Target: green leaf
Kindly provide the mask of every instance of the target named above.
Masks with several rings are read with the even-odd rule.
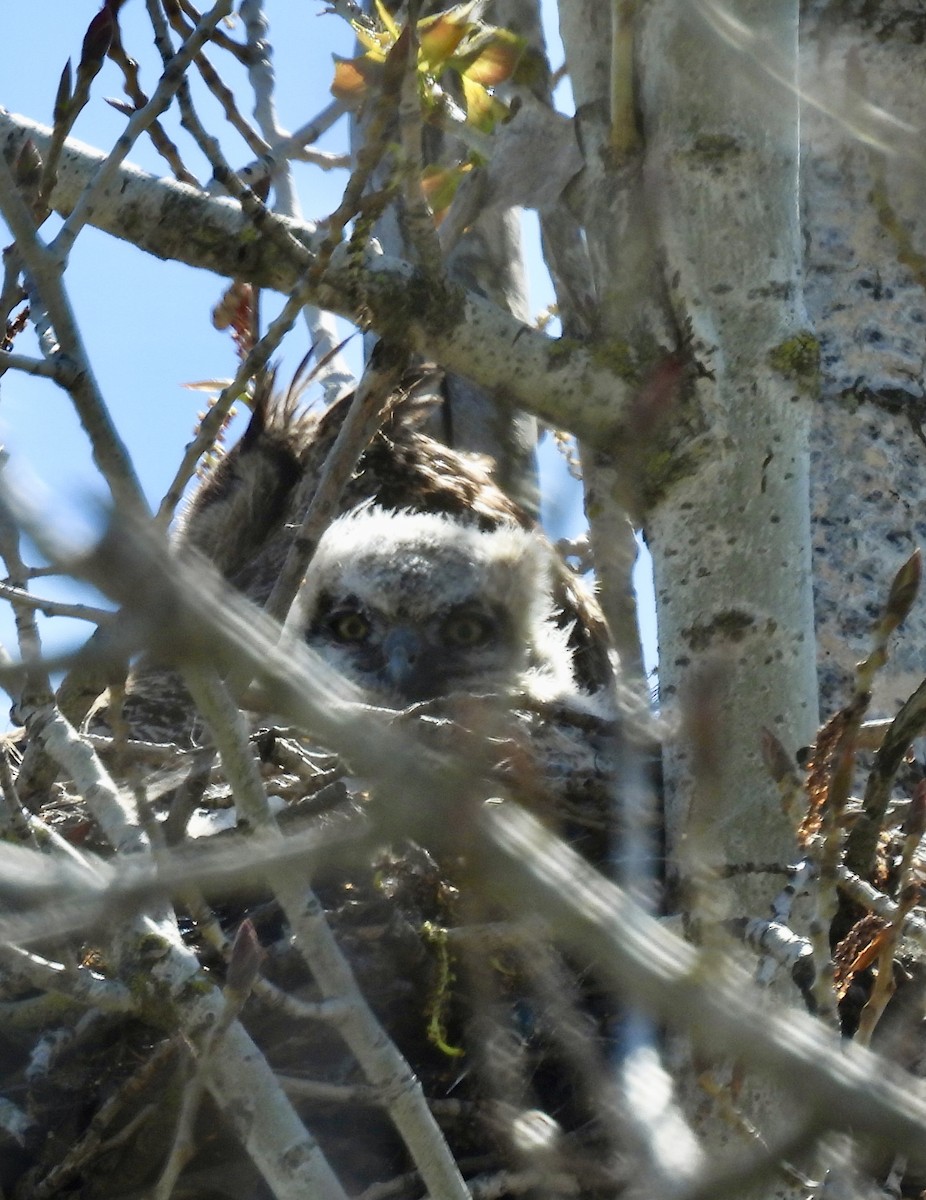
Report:
[[[473,126],[485,132],[491,132],[497,122],[509,114],[507,108],[494,98],[490,92],[480,83],[472,80],[464,74],[461,78],[466,104],[467,120]]]

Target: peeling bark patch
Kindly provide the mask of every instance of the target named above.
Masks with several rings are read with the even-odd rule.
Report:
[[[702,651],[707,649],[716,641],[735,643],[740,641],[755,627],[755,619],[748,613],[742,610],[731,609],[720,612],[710,624],[695,624],[681,630],[682,636],[693,651]],[[768,622],[774,628],[775,622]]]
[[[708,135],[702,134],[694,140],[692,147],[692,154],[697,155],[707,160],[716,160],[738,155],[743,151],[736,137],[728,135]]]
[[[769,362],[772,368],[788,378],[795,379],[807,389],[816,393],[819,387],[820,367],[820,344],[810,331],[803,331],[773,348],[769,353]]]

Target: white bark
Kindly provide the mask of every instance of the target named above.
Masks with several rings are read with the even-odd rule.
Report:
[[[683,457],[666,472],[662,495],[646,518],[646,533],[654,556],[661,656],[661,692],[666,706],[710,704],[717,787],[710,815],[711,840],[719,859],[733,863],[755,858],[788,860],[794,840],[759,759],[760,730],[767,725],[790,748],[808,743],[816,727],[808,487],[809,402],[798,380],[786,375],[788,347],[804,325],[797,193],[799,100],[787,85],[766,89],[747,58],[734,52],[686,7],[655,0],[649,5],[642,57],[649,190],[657,215],[671,297],[680,329],[689,329],[697,371],[693,394],[707,433],[680,446]],[[798,7],[789,1],[741,0],[726,10],[795,69]],[[695,784],[690,746],[675,744],[668,755],[669,852],[679,852]],[[709,663],[715,663],[711,697],[699,692],[699,680]]]
[[[923,438],[924,405],[923,332],[926,321],[926,230],[922,202],[924,171],[922,132],[926,110],[926,46],[917,30],[923,19],[919,6],[883,0],[873,6],[854,5],[836,15],[823,3],[808,4],[802,26],[801,86],[804,96],[802,185],[807,303],[821,341],[822,395],[814,408],[812,490],[816,616],[822,705],[826,715],[848,699],[855,663],[869,652],[871,627],[882,607],[893,572],[925,538],[926,449]],[[892,715],[923,678],[926,607],[920,600],[891,644],[891,665],[875,679],[873,713]]]

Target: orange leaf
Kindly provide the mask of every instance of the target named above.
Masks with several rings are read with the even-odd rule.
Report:
[[[494,29],[479,45],[472,57],[468,55],[464,56],[460,66],[461,74],[473,82],[490,87],[509,79],[512,75],[525,48],[525,39],[502,29]]]
[[[465,163],[458,166],[446,168],[432,168],[426,171],[421,181],[421,191],[430,208],[438,225],[448,209],[463,178],[472,168],[472,164]]]
[[[334,77],[330,89],[335,98],[350,106],[357,106],[365,97],[369,86],[377,82],[381,76],[383,67],[382,63],[372,61],[368,56],[352,59],[335,58],[335,68]]]
[[[421,61],[430,69],[437,72],[455,51],[466,34],[468,26],[466,21],[460,19],[454,9],[423,21],[419,24],[418,31]]]

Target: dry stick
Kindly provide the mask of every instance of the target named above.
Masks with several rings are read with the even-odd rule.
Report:
[[[282,222],[243,184],[227,162],[216,139],[207,134],[195,111],[188,87],[185,82],[178,90],[178,99],[182,115],[182,123],[192,135],[212,166],[215,177],[240,204],[243,210],[258,230],[268,235],[295,263],[307,268],[311,262],[311,255]],[[292,327],[299,312],[304,310],[308,300],[308,293],[314,285],[315,275],[309,274],[303,278],[291,293],[289,301],[267,335],[271,340],[255,348],[248,361],[261,362],[260,356],[265,353],[264,363],[269,358],[270,348]],[[335,393],[340,393],[344,384],[353,378],[346,367],[338,367],[339,357],[335,346],[320,356],[320,365]],[[322,328],[323,345],[331,346],[330,332]],[[241,378],[243,366],[235,378]]]
[[[347,112],[341,101],[334,100],[315,117],[298,128],[295,132],[272,142],[269,152],[263,157],[248,164],[238,172],[239,179],[252,186],[273,174],[279,162],[294,159],[316,162],[307,146],[316,141]],[[348,167],[351,159],[346,155],[330,155],[317,152],[322,157],[317,164],[324,167],[339,166]],[[255,91],[260,99],[261,87],[255,83]]]
[[[195,65],[208,89],[215,97],[221,107],[228,122],[240,135],[252,153],[259,157],[265,156],[270,150],[270,145],[239,112],[232,92],[224,83],[204,53],[200,53],[194,60]]]
[[[142,491],[126,448],[117,434],[89,364],[67,296],[56,256],[39,240],[34,222],[19,194],[6,160],[0,154],[0,208],[16,240],[18,254],[31,279],[32,286],[41,297],[52,323],[58,344],[56,357],[70,363],[76,374],[68,390],[82,425],[90,440],[94,461],[107,483],[116,505],[132,512],[147,512]]]
[[[259,232],[268,236],[285,253],[292,263],[303,269],[309,268],[313,261],[312,254],[293,234],[285,222],[270,211],[258,198],[250,188],[243,184],[226,159],[216,138],[210,136],[196,114],[187,81],[182,77],[176,88],[182,124],[191,134],[212,168],[215,180],[240,204],[243,211]],[[168,55],[168,48],[161,48],[162,56]]]
[[[240,365],[233,379],[222,391],[200,424],[196,437],[187,445],[182,461],[159,506],[155,519],[156,525],[166,529],[202,454],[213,445],[235,400],[242,395],[248,381],[267,365],[272,355],[298,318],[306,300],[306,284],[303,279],[290,294],[279,316],[272,322],[264,336],[254,345]]]
[[[338,1029],[371,1083],[383,1091],[385,1105],[432,1194],[448,1200],[469,1200],[469,1194],[441,1133],[428,1108],[419,1081],[366,1003],[352,972],[329,927],[322,906],[306,884],[303,869],[278,869],[267,879],[278,896],[299,949],[325,998],[348,1002]],[[194,701],[210,727],[242,815],[263,838],[280,838],[279,828],[269,808],[260,775],[249,743],[246,722],[214,670],[190,667],[183,673]]]
[[[898,918],[900,906],[884,893],[843,866],[838,869],[838,881],[840,889],[852,900],[890,925]],[[915,943],[922,951],[926,952],[926,921],[921,912],[911,912],[903,918],[902,927],[903,935]]]
[[[268,40],[268,25],[260,0],[244,0],[240,8],[240,15],[245,27],[248,50],[248,77],[255,96],[254,113],[262,132],[268,143],[279,145],[285,136],[278,122],[274,99],[275,77]],[[276,195],[276,208],[287,216],[299,218],[299,206],[289,165],[284,155],[271,173]],[[268,156],[270,149],[269,144],[263,158]]]
[[[884,609],[872,632],[872,646],[867,658],[856,665],[853,698],[843,713],[844,722],[833,752],[833,766],[822,817],[820,836],[822,844],[817,853],[819,872],[816,893],[816,911],[811,921],[809,932],[815,948],[817,976],[813,991],[822,1016],[837,1024],[833,962],[829,944],[830,930],[838,909],[837,868],[843,857],[842,815],[848,802],[857,754],[859,730],[871,700],[871,688],[876,674],[888,661],[888,646],[891,636],[909,612],[918,591],[922,573],[921,556],[918,549],[900,568],[893,579]],[[871,777],[879,776],[878,765],[883,755],[879,752]],[[872,810],[866,803],[864,815],[871,819]]]
[[[138,63],[125,52],[121,39],[121,32],[117,21],[113,24],[113,41],[109,51],[109,56],[122,70],[124,81],[124,92],[131,98],[133,110],[140,110],[150,101],[140,85]],[[148,133],[153,145],[165,160],[176,178],[180,181],[195,187],[199,187],[199,180],[185,166],[176,145],[168,135],[159,121],[155,120],[150,125]]]
[[[82,966],[67,967],[13,945],[0,945],[0,957],[5,981],[14,980],[23,986],[61,995],[76,1004],[108,1013],[126,1014],[135,1011],[137,1007],[135,998],[127,987],[115,980],[99,978],[90,968]]]
[[[329,1200],[345,1200],[343,1190],[315,1143],[287,1102],[269,1067],[241,1026],[236,1021],[228,1028],[222,1057],[215,1065],[208,1084],[218,1104],[224,1110],[274,1193],[283,1200],[299,1200],[307,1190]],[[135,920],[123,941],[131,955],[143,944],[146,948],[142,959],[148,983],[154,960],[158,987],[157,1008],[162,1017],[166,997],[172,1000],[176,1022],[189,1037],[215,1024],[225,1005],[214,989],[192,989],[187,986],[200,967],[194,955],[181,944],[172,921]],[[118,852],[147,851],[148,845],[134,812],[130,812],[99,760],[61,717],[56,717],[56,740],[46,739],[46,748],[77,783],[92,813]],[[234,1098],[246,1092],[255,1106],[245,1112]],[[140,980],[134,980],[133,995],[138,1004]]]
[[[248,76],[255,95],[255,116],[267,141],[279,147],[284,139],[284,133],[278,124],[274,98],[275,78],[267,36],[268,26],[260,0],[244,0],[239,11],[245,26],[249,51]],[[339,340],[334,318],[313,306],[305,306],[304,315],[317,364],[316,377],[321,381],[327,400],[334,401],[347,388],[354,384],[354,377],[340,353]],[[296,220],[301,216],[298,199],[287,157],[277,150],[269,173],[274,186],[276,210]],[[348,158],[341,165],[349,166]],[[264,160],[270,163],[269,153]]]
[[[26,725],[30,736],[30,742],[20,770],[21,795],[29,797],[30,768],[38,767],[40,776],[43,758],[47,768],[47,779],[42,781],[50,784],[56,774],[44,753],[42,731],[55,717],[54,697],[48,672],[42,665],[42,646],[34,610],[20,602],[13,602],[13,610],[21,656],[26,668],[15,692],[9,690],[19,709],[19,715]],[[27,570],[20,554],[19,533],[7,511],[0,513],[0,552],[14,586],[26,584]]]
[[[27,298],[20,282],[19,262],[14,252],[8,252],[4,255],[3,272],[3,282],[0,288],[0,336],[6,339],[11,328],[10,313]],[[3,359],[16,357],[27,363],[34,361],[2,350]],[[20,313],[17,320],[21,322],[24,314]]]
[[[237,42],[220,29],[216,29],[212,39],[216,46],[228,52],[244,65],[248,65],[248,52],[246,47]],[[189,26],[184,25],[179,18],[175,0],[170,0],[164,5],[172,25],[185,38],[190,32]],[[180,0],[179,7],[190,19],[197,26],[202,18],[202,14],[187,0]]]
[[[102,1150],[103,1135],[106,1129],[119,1115],[124,1106],[148,1086],[153,1075],[165,1065],[176,1052],[176,1043],[168,1039],[153,1050],[148,1059],[106,1099],[94,1115],[81,1138],[72,1146],[64,1158],[51,1169],[40,1182],[35,1184],[31,1194],[34,1200],[45,1200],[60,1193],[61,1189],[92,1161]],[[140,1114],[155,1115],[147,1105]]]
[[[22,588],[0,582],[0,599],[5,599],[39,611],[48,616],[63,616],[99,624],[104,624],[112,620],[114,614],[111,610],[107,610],[84,604],[72,604],[56,601],[35,596]]]
[[[326,221],[327,231],[317,248],[314,263],[309,273],[311,279],[316,285],[322,280],[336,250],[342,241],[346,225],[362,211],[363,194],[373,174],[386,152],[393,123],[392,107],[397,98],[397,90],[401,83],[401,78],[392,78],[397,73],[393,70],[387,79],[390,87],[384,86],[365,130],[364,142],[356,154],[356,165],[345,187],[340,205]],[[353,249],[360,234],[356,227],[351,241]],[[361,226],[364,222],[358,221],[357,226]]]
[[[336,513],[341,495],[357,464],[379,427],[407,363],[406,352],[379,345],[364,373],[339,432],[326,458],[317,487],[302,523],[294,538],[285,562],[266,605],[266,611],[280,621],[286,618],[320,539]]]
[[[0,374],[9,369],[16,369],[30,375],[51,378],[65,388],[70,387],[74,382],[76,374],[72,364],[59,360],[36,359],[17,353],[0,351]]]
[[[355,771],[378,781],[377,838],[412,837],[440,853],[472,850],[471,860],[482,863],[481,881],[492,898],[509,902],[518,913],[533,912],[547,923],[551,934],[591,964],[606,984],[651,1010],[656,1018],[687,1028],[696,1044],[708,1052],[731,1055],[768,1070],[786,1085],[799,1081],[802,1098],[823,1123],[866,1130],[866,1135],[892,1146],[921,1147],[926,1123],[926,1103],[878,1059],[858,1048],[841,1046],[812,1018],[765,1002],[743,972],[726,962],[722,972],[710,970],[702,953],[673,936],[528,814],[512,806],[473,803],[482,790],[470,767],[426,750],[404,731],[385,725],[380,714],[348,701],[354,691],[305,648],[291,642],[279,647],[273,623],[242,598],[217,588],[215,582],[168,556],[142,529],[127,535],[110,534],[79,566],[80,574],[119,593],[114,598],[148,617],[152,646],[174,645],[176,654],[211,663],[240,660],[260,680],[280,713],[348,754]],[[29,534],[50,551],[48,532],[30,521]]]
[[[920,899],[921,891],[917,878],[915,859],[920,847],[926,825],[926,781],[921,781],[915,790],[904,825],[904,840],[897,876],[899,880],[896,912],[891,922],[880,934],[877,972],[873,988],[860,1016],[856,1040],[865,1045],[869,1045],[872,1034],[895,990],[894,973],[894,962],[905,919]]]
[[[845,865],[853,873],[864,876],[869,874],[874,862],[880,830],[887,811],[894,779],[912,743],[926,728],[926,681],[924,681],[904,703],[884,735],[866,784],[862,813],[848,836],[845,855]]]
[[[219,22],[232,11],[233,0],[218,0],[209,14],[205,16],[181,48],[173,55],[148,103],[135,113],[92,179],[81,195],[50,247],[50,251],[61,263],[67,258],[78,232],[91,217],[94,205],[104,190],[110,186],[119,167],[135,142],[167,107],[185,79],[185,71],[212,33]]]
[[[60,78],[53,113],[53,132],[47,155],[41,171],[41,180],[36,198],[35,213],[41,223],[49,213],[47,202],[56,182],[58,162],[66,139],[81,112],[89,101],[91,84],[101,68],[106,51],[99,39],[100,28],[95,17],[87,31],[78,68],[75,89],[71,92],[71,64],[69,59]],[[97,44],[88,49],[88,40]],[[89,58],[85,58],[89,50]]]
[[[246,919],[240,926],[231,954],[226,984],[223,990],[223,1004],[216,1020],[207,1030],[197,1054],[195,1069],[185,1088],[172,1145],[161,1174],[152,1192],[152,1200],[169,1200],[181,1171],[195,1153],[195,1122],[207,1085],[207,1075],[211,1060],[220,1052],[223,1040],[245,1004],[259,968],[261,952],[252,923]]]
[[[10,764],[9,749],[7,745],[0,745],[0,792],[2,796],[0,803],[0,837],[18,844],[38,849],[38,842],[22,804],[18,793]]]

